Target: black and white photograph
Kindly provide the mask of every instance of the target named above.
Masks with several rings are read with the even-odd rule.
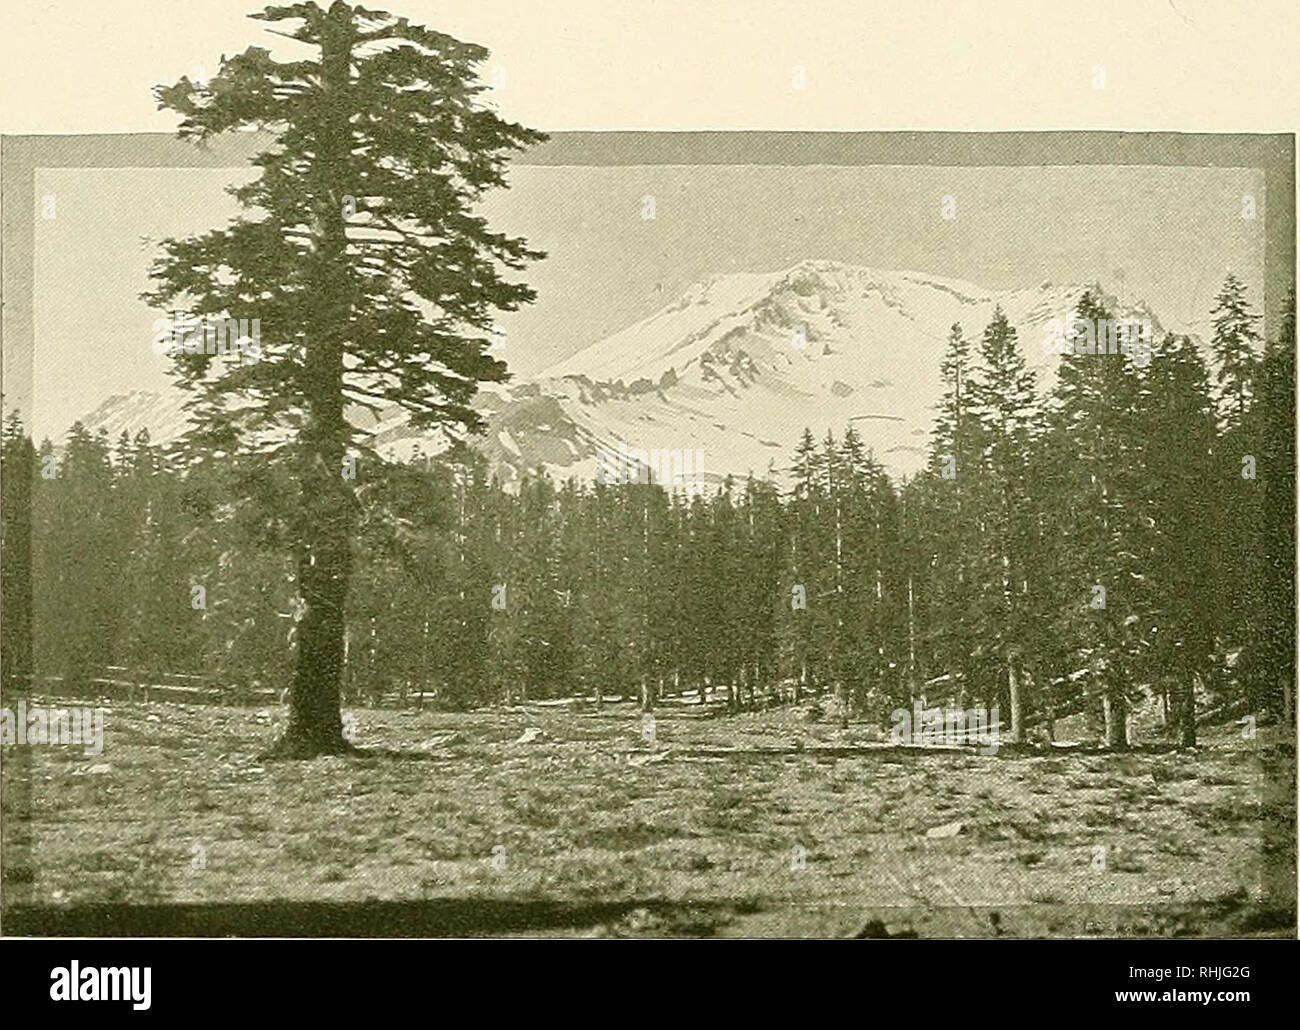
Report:
[[[0,167],[3,308],[0,932],[7,938],[608,938],[1281,939],[1296,938],[1295,96],[1267,116],[1156,107],[1158,64],[1231,29],[1274,50],[1236,57],[1249,92],[1294,55],[1295,11],[1187,0],[1104,10],[1168,34],[1159,51],[1110,46],[1084,5],[1061,4],[1059,48],[1044,52],[1013,4],[557,3],[195,3],[64,1],[12,17]],[[147,986],[73,965],[37,987],[55,1000],[144,1000]]]

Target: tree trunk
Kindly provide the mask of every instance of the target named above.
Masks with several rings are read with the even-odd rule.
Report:
[[[1177,700],[1176,707],[1180,746],[1184,748],[1195,747],[1197,743],[1195,701],[1195,687],[1199,675],[1193,671],[1190,675],[1180,677],[1180,685],[1181,697]]]
[[[321,525],[299,563],[299,590],[307,606],[298,632],[296,672],[289,699],[289,723],[285,735],[272,751],[277,757],[306,758],[351,750],[343,736],[340,709],[340,675],[342,667],[344,608],[350,563],[344,511],[350,511],[350,498],[330,509],[327,504],[317,504],[314,509]]]
[[[1127,746],[1127,715],[1125,701],[1118,688],[1107,686],[1102,696],[1103,706],[1105,745],[1108,750],[1124,750]]]
[[[1049,741],[1055,742],[1055,709],[1052,694],[1052,686],[1042,668],[1041,664],[1035,664],[1032,671],[1032,677],[1035,688],[1035,696],[1042,704]]]
[[[640,708],[642,712],[647,712],[653,710],[653,702],[648,677],[643,674],[640,681]]]
[[[844,680],[836,680],[835,693],[838,702],[839,714],[839,725],[841,729],[847,729],[849,723],[848,716],[849,712],[847,684]]]
[[[350,12],[340,7],[339,13],[331,12],[321,42],[322,92],[338,99],[325,105],[329,113],[319,130],[319,145],[313,172],[319,188],[312,213],[314,253],[311,272],[314,322],[306,347],[303,376],[307,420],[301,434],[300,507],[302,530],[298,560],[298,590],[305,607],[297,638],[297,666],[290,698],[289,726],[272,753],[279,757],[306,758],[351,750],[342,733],[340,690],[344,653],[345,605],[350,573],[354,497],[343,475],[343,460],[351,429],[343,414],[344,351],[352,304],[341,194],[333,177],[345,169],[352,148],[348,109],[342,99],[349,87],[352,43]]]
[[[1023,742],[1023,728],[1020,683],[1014,658],[1009,658],[1007,663],[1008,673],[1008,689],[1011,714],[1011,744],[1019,744]]]

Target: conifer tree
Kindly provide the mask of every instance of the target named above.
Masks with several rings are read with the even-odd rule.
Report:
[[[978,476],[978,459],[982,446],[979,420],[973,409],[973,357],[960,325],[954,323],[940,368],[943,389],[931,443],[924,506],[929,509],[928,525],[935,531],[926,535],[930,570],[927,608],[930,615],[927,638],[938,664],[955,683],[957,701],[962,708],[975,671],[974,658],[981,652],[975,613],[979,592],[975,578],[974,559],[979,550],[980,526],[974,499]]]
[[[1062,357],[1049,413],[1049,436],[1040,473],[1051,481],[1048,524],[1058,528],[1055,603],[1058,631],[1070,641],[1091,670],[1091,683],[1101,702],[1107,747],[1120,750],[1127,744],[1127,712],[1135,688],[1133,661],[1140,646],[1136,629],[1142,621],[1141,570],[1133,546],[1140,486],[1139,429],[1134,423],[1140,382],[1130,354],[1110,353],[1104,338],[1112,317],[1095,291],[1086,291],[1077,304],[1073,352]]]
[[[980,349],[980,368],[972,390],[972,407],[979,422],[981,450],[978,459],[978,479],[972,492],[981,526],[983,568],[976,572],[977,587],[986,600],[978,609],[991,618],[979,634],[990,643],[990,650],[1004,662],[1007,704],[1010,710],[1011,743],[1021,743],[1024,725],[1022,696],[1023,668],[1029,643],[1025,631],[1030,623],[1029,574],[1031,531],[1028,490],[1029,458],[1035,419],[1034,380],[1017,343],[1017,335],[999,306],[983,336]]]
[[[338,700],[356,513],[352,484],[341,475],[345,456],[367,440],[348,418],[350,407],[401,406],[415,426],[476,430],[482,421],[470,404],[478,382],[503,380],[506,368],[487,353],[493,313],[532,300],[532,290],[501,275],[540,255],[518,240],[491,232],[473,207],[488,189],[503,186],[507,155],[542,139],[540,134],[503,120],[479,101],[475,70],[487,51],[393,16],[335,1],[327,10],[312,2],[269,7],[254,18],[295,25],[286,35],[310,49],[311,57],[283,63],[258,46],[227,60],[206,85],[184,79],[157,90],[159,104],[182,114],[181,137],[204,140],[240,126],[271,127],[276,143],[254,159],[262,175],[232,193],[248,212],[225,229],[165,243],[150,300],[167,309],[189,298],[195,316],[260,320],[259,356],[255,362],[187,351],[175,357],[180,383],[197,394],[192,409],[199,425],[187,442],[197,454],[273,448],[293,467],[300,491],[295,532],[296,588],[303,604],[288,728],[276,752],[290,758],[344,751]]]
[[[1245,285],[1235,274],[1229,273],[1216,298],[1216,305],[1212,312],[1214,328],[1211,346],[1218,362],[1217,379],[1221,389],[1221,412],[1225,425],[1231,428],[1239,424],[1244,417],[1253,393],[1257,361],[1256,346],[1260,337],[1255,327],[1261,317],[1248,308]]]
[[[1205,676],[1214,646],[1214,625],[1225,622],[1221,599],[1214,591],[1214,567],[1216,506],[1215,415],[1205,363],[1189,339],[1168,335],[1154,354],[1144,377],[1138,408],[1141,475],[1138,481],[1140,518],[1131,543],[1142,563],[1143,638],[1150,650],[1142,664],[1152,682],[1164,676],[1173,686],[1173,724],[1182,747],[1196,744],[1195,682]]]
[[[1296,489],[1295,414],[1295,291],[1293,286],[1286,299],[1282,323],[1259,363],[1255,404],[1247,415],[1239,449],[1256,458],[1257,492],[1254,531],[1251,536],[1253,562],[1247,577],[1252,587],[1249,608],[1250,646],[1246,649],[1243,674],[1247,679],[1251,709],[1279,714],[1287,726],[1293,725],[1295,706],[1294,692],[1296,615],[1295,600],[1295,493]],[[1252,486],[1237,473],[1232,480],[1234,489]],[[1241,455],[1233,453],[1237,470],[1241,469]]]
[[[32,493],[39,470],[36,452],[18,410],[13,410],[5,420],[0,447],[0,541],[0,662],[0,694],[7,697],[30,689],[32,672],[32,645],[33,577],[32,554]]]

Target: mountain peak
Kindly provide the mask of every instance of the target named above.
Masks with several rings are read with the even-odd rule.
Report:
[[[581,377],[593,382],[631,382],[642,379],[656,382],[669,372],[677,374],[699,361],[720,338],[749,330],[769,337],[778,348],[794,337],[795,327],[821,321],[824,315],[839,329],[853,323],[865,324],[891,311],[909,319],[925,318],[925,310],[937,302],[959,314],[988,307],[993,294],[971,282],[927,273],[853,265],[829,259],[808,258],[776,271],[731,273],[711,276],[688,288],[678,299],[644,319],[559,362],[541,375],[542,379]]]
[[[805,426],[819,438],[853,423],[890,473],[907,476],[922,467],[934,409],[942,388],[938,369],[951,327],[958,322],[969,339],[978,339],[998,306],[1018,332],[1024,355],[1043,389],[1050,388],[1057,360],[1041,347],[1051,321],[1069,316],[1086,288],[1119,317],[1150,318],[1158,335],[1159,323],[1144,304],[1126,303],[1094,285],[1047,283],[998,291],[951,277],[808,258],[780,270],[718,274],[699,281],[662,309],[568,358],[534,379],[483,388],[474,402],[489,426],[478,445],[508,481],[542,468],[561,478],[591,479],[602,454],[623,445],[635,450],[704,451],[710,476],[761,474],[774,464],[781,467]],[[186,422],[178,390],[161,395],[144,391],[110,397],[84,420],[92,432],[103,424],[113,436],[147,426],[159,444],[180,435]],[[378,418],[358,419],[384,457],[402,461],[419,445],[426,454],[440,451],[450,438],[446,433],[413,431],[397,407]]]

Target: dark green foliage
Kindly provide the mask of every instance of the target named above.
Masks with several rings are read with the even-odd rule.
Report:
[[[505,185],[506,159],[545,136],[505,121],[478,100],[477,70],[487,51],[388,14],[335,1],[327,10],[312,2],[269,7],[253,18],[291,27],[286,34],[310,50],[303,60],[282,63],[258,46],[225,60],[209,84],[187,79],[155,89],[159,105],[183,115],[179,135],[201,141],[235,128],[271,128],[276,143],[253,159],[262,175],[232,192],[246,213],[223,229],[167,242],[151,273],[157,286],[147,299],[166,310],[187,305],[190,317],[259,321],[257,360],[216,354],[204,346],[175,355],[176,377],[191,392],[195,425],[183,448],[191,463],[257,454],[270,466],[291,470],[298,497],[283,510],[295,603],[296,657],[289,727],[279,752],[293,758],[344,750],[338,697],[349,642],[345,629],[357,530],[358,498],[342,470],[345,455],[377,463],[354,411],[402,407],[413,425],[474,432],[483,425],[471,402],[480,382],[505,380],[506,367],[487,353],[494,314],[533,300],[532,288],[502,276],[541,256],[518,240],[491,231],[474,209],[487,190]]]
[[[400,465],[375,459],[355,489],[354,587],[346,599],[343,692],[352,703],[429,703],[448,708],[564,697],[634,697],[651,709],[666,691],[703,692],[735,709],[826,691],[836,695],[835,715],[887,723],[893,707],[953,703],[1019,709],[1025,725],[1080,711],[1096,712],[1111,747],[1125,746],[1129,706],[1145,696],[1165,699],[1172,736],[1193,745],[1198,703],[1276,715],[1290,710],[1294,668],[1294,315],[1263,351],[1240,420],[1220,423],[1204,358],[1188,339],[1167,335],[1143,364],[1121,354],[1067,354],[1051,395],[1036,399],[1014,332],[998,312],[972,359],[955,331],[947,362],[948,388],[928,470],[897,488],[851,426],[818,444],[807,430],[795,449],[789,495],[755,477],[688,496],[643,483],[556,486],[536,475],[506,492],[474,449],[462,446]],[[14,415],[4,429],[5,689],[26,675],[60,676],[81,690],[113,664],[140,678],[200,672],[231,689],[290,681],[302,630],[288,550],[296,516],[295,465],[260,455],[201,462],[152,446],[145,432],[116,446],[74,425],[51,479],[39,475],[49,442],[36,451]],[[1078,317],[1102,320],[1108,313],[1091,291],[1079,301]],[[942,455],[960,455],[954,478],[944,476]],[[190,606],[193,585],[206,587],[206,607]],[[25,621],[33,622],[34,651],[24,651]],[[1105,606],[1094,606],[1094,586],[1105,586]]]

